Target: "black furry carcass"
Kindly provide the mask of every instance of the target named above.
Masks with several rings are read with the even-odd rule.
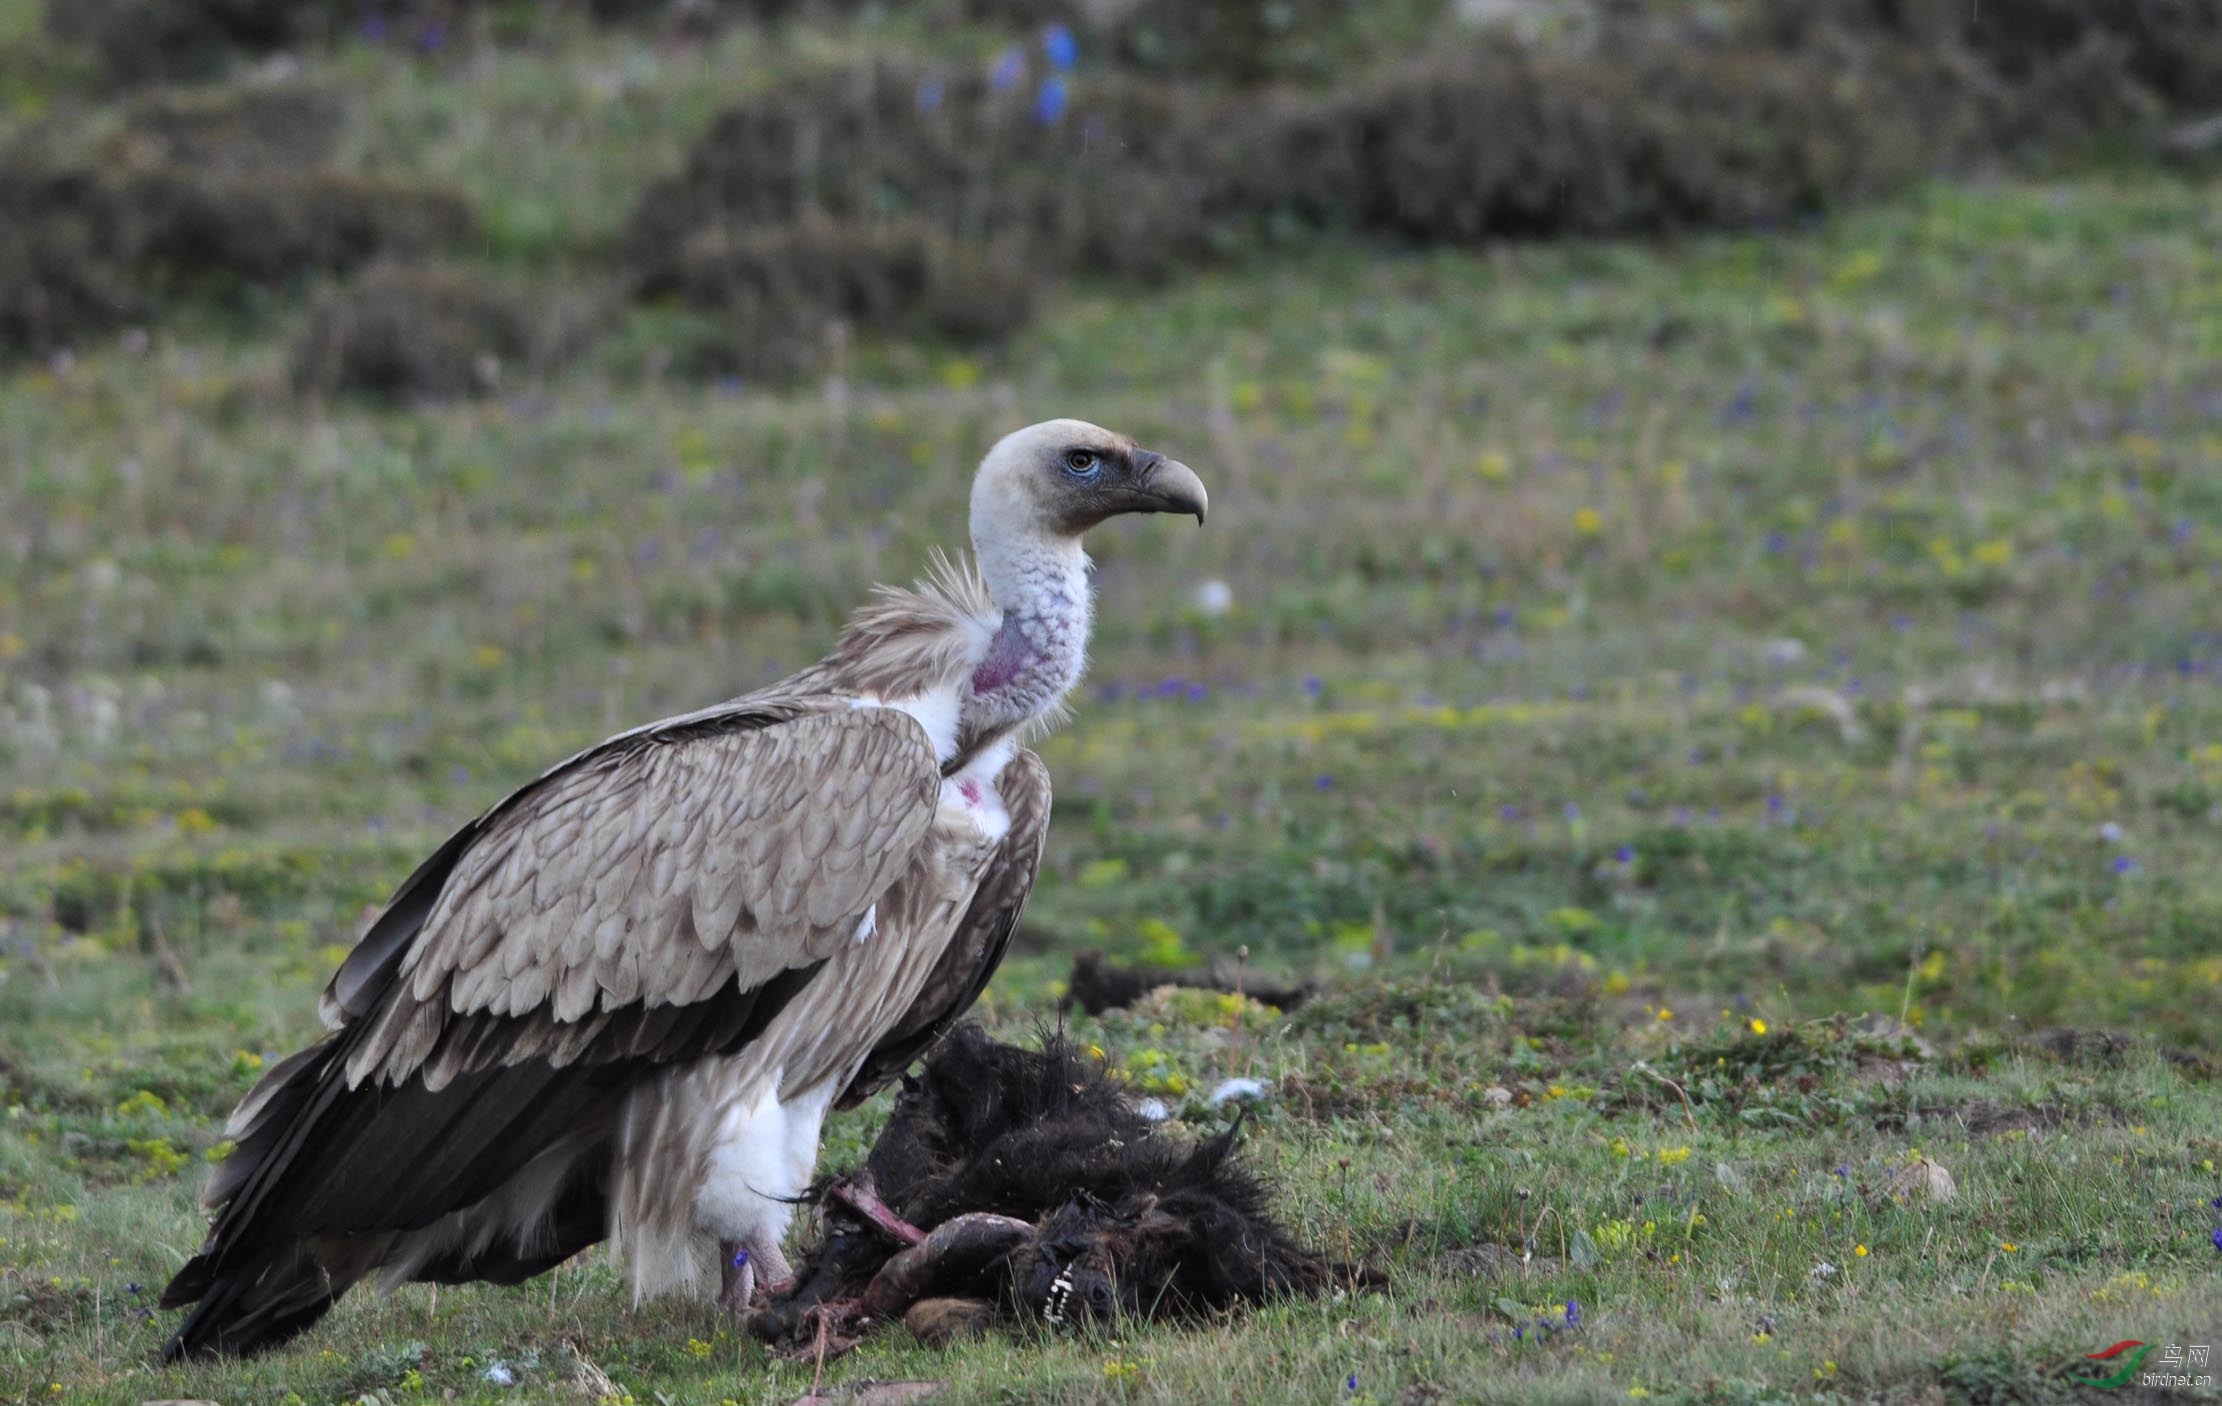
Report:
[[[1374,1282],[1369,1272],[1329,1261],[1301,1245],[1270,1214],[1266,1187],[1237,1162],[1237,1126],[1199,1142],[1165,1133],[1135,1112],[1118,1086],[1059,1037],[1033,1049],[998,1043],[974,1025],[957,1028],[905,1086],[863,1169],[834,1179],[822,1187],[823,1234],[801,1261],[790,1289],[751,1317],[751,1329],[769,1343],[841,1351],[879,1322],[900,1318],[921,1337],[943,1341],[1009,1315],[1062,1324],[1135,1316],[1194,1315],[1239,1304]]]

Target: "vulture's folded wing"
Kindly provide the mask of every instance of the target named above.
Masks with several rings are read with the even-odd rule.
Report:
[[[879,1042],[840,1100],[839,1107],[853,1107],[919,1059],[942,1033],[974,1004],[1000,965],[1038,872],[1052,806],[1049,770],[1033,752],[1021,749],[1004,765],[997,783],[1010,822],[952,941],[905,1018]]]
[[[923,727],[902,712],[808,697],[755,708],[740,703],[614,739],[550,771],[458,833],[405,883],[334,979],[325,1003],[336,1034],[279,1065],[238,1108],[228,1132],[239,1142],[205,1193],[217,1216],[204,1249],[164,1291],[165,1306],[184,1304],[264,1278],[308,1239],[417,1229],[483,1199],[658,1065],[736,1050],[757,1034],[901,873],[929,827],[939,798],[939,765]],[[235,1344],[194,1337],[192,1319],[171,1344],[172,1354]]]

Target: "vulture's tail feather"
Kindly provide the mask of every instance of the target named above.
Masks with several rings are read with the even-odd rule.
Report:
[[[178,1275],[178,1283],[194,1276],[201,1285],[198,1304],[163,1346],[162,1357],[167,1362],[227,1355],[247,1355],[280,1345],[306,1330],[327,1313],[350,1284],[339,1282],[311,1255],[297,1248],[281,1262],[267,1260],[211,1271],[206,1255],[197,1257]]]
[[[591,1056],[561,1067],[531,1056],[509,1063],[512,1051],[548,1049],[553,1033],[544,1017],[487,1017],[451,1025],[446,1038],[471,1041],[471,1055],[455,1078],[434,1090],[418,1076],[399,1084],[347,1085],[345,1063],[364,1021],[277,1067],[249,1098],[233,1128],[239,1143],[210,1184],[216,1217],[206,1243],[163,1291],[162,1308],[197,1305],[165,1347],[165,1359],[256,1352],[279,1344],[316,1322],[356,1281],[383,1270],[405,1280],[518,1282],[557,1264],[607,1234],[608,1153],[583,1146],[576,1175],[537,1184],[539,1219],[529,1232],[447,1244],[419,1262],[409,1257],[438,1226],[487,1203],[544,1154],[608,1121],[629,1087],[685,1054],[724,1054],[747,1044],[819,968],[797,967],[750,991],[731,987],[693,1005],[628,1006],[604,1015]]]

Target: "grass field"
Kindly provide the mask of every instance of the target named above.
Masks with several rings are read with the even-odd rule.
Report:
[[[225,1113],[264,1064],[314,1033],[314,996],[364,915],[451,826],[567,750],[623,725],[746,690],[810,659],[873,580],[907,578],[960,535],[970,466],[1004,428],[1059,413],[1101,420],[1188,460],[1212,487],[1209,529],[1122,523],[1098,537],[1102,631],[1078,720],[1046,746],[1059,808],[1027,931],[980,1013],[1015,1039],[1049,1019],[1074,950],[1162,962],[1230,960],[1325,987],[1297,1013],[1189,995],[1071,1026],[1139,1086],[1215,1127],[1201,1096],[1228,1073],[1273,1081],[1247,1142],[1308,1237],[1387,1271],[1388,1292],[1116,1337],[1000,1337],[944,1354],[884,1339],[827,1368],[829,1381],[932,1377],[957,1401],[2064,1401],[2138,1398],[2074,1387],[2082,1355],[2122,1339],[2222,1346],[2222,868],[2222,197],[2211,182],[2105,169],[2051,180],[1935,186],[1811,230],[1650,246],[1573,244],[1421,256],[1348,248],[1225,270],[1150,296],[1084,285],[994,353],[862,347],[845,381],[784,393],[664,384],[599,361],[487,402],[421,409],[303,406],[283,390],[282,339],[199,319],[0,384],[0,1402],[562,1400],[788,1402],[811,1383],[695,1307],[631,1308],[613,1268],[594,1258],[525,1289],[353,1298],[298,1347],[246,1365],[158,1370],[148,1298],[199,1239],[195,1198]],[[480,199],[529,254],[531,168]],[[879,1105],[833,1127],[830,1160],[868,1144]],[[1905,1190],[1923,1157],[1949,1170],[1954,1198]]]

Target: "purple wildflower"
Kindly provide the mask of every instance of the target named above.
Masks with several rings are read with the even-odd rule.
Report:
[[[2120,855],[2114,859],[2111,866],[2114,873],[2121,875],[2125,875],[2135,871],[2139,867],[2136,860],[2126,855]]]
[[[1332,775],[1326,774],[1321,774],[1315,778],[1315,789],[1323,792],[1333,789],[1335,783]]]
[[[1042,37],[1043,52],[1054,69],[1065,71],[1075,67],[1078,56],[1077,43],[1070,27],[1062,23],[1053,23],[1044,29]]]
[[[1623,865],[1633,864],[1635,857],[1635,853],[1631,847],[1623,845],[1615,851],[1615,860]]]
[[[1058,122],[1066,110],[1068,102],[1066,84],[1060,76],[1052,75],[1044,79],[1038,91],[1034,108],[1034,115],[1039,124],[1046,127]]]
[[[1303,687],[1307,695],[1316,697],[1323,692],[1324,685],[1322,680],[1316,675],[1306,675],[1303,681]]]
[[[1195,702],[1201,702],[1207,700],[1209,692],[1208,686],[1201,682],[1195,682],[1188,685],[1185,694],[1188,701]]]
[[[1571,823],[1581,820],[1582,811],[1578,804],[1570,801],[1566,803],[1563,809],[1564,818]]]
[[[1564,1305],[1565,1326],[1570,1329],[1577,1329],[1581,1327],[1582,1321],[1582,1312],[1578,1301],[1569,1298]]]
[[[2211,1238],[2217,1250],[2222,1252],[2222,1227],[2217,1227],[2213,1232]]]
[[[989,81],[992,89],[998,92],[1007,92],[1015,88],[1023,77],[1026,65],[1024,50],[1014,44],[1003,50],[991,72]]]

